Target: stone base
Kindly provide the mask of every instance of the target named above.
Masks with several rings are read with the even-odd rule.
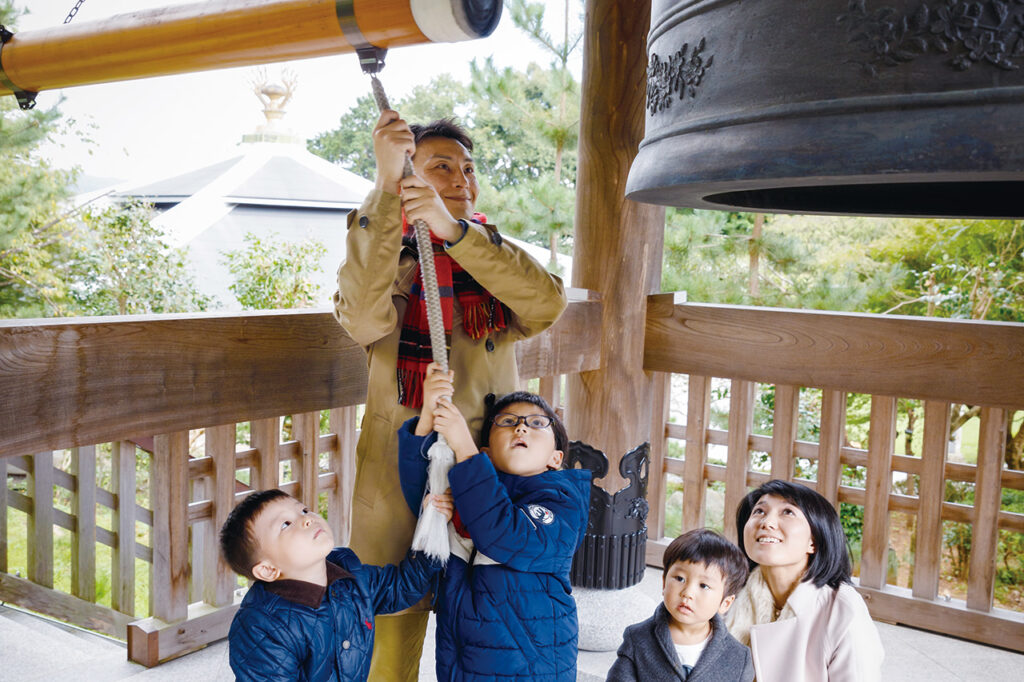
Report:
[[[657,603],[638,585],[618,590],[604,590],[573,587],[573,594],[578,609],[579,632],[578,649],[585,651],[614,651],[621,645],[623,632],[627,626],[643,621],[651,616]]]

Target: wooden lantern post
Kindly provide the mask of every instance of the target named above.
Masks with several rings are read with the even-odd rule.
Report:
[[[647,296],[660,290],[665,211],[663,207],[636,203],[624,198],[627,176],[643,135],[647,73],[646,35],[650,27],[650,0],[587,0],[574,252],[573,285],[600,292],[603,303],[601,334],[601,369],[569,376],[567,387],[567,425],[570,435],[607,455],[609,473],[596,484],[610,495],[620,490],[629,482],[619,473],[622,460],[638,448],[649,448],[653,386],[651,376],[642,369]],[[601,578],[601,566],[574,566],[574,583],[584,587],[625,587],[638,581],[643,569],[643,546],[639,550],[639,575],[626,580]],[[603,511],[622,517],[617,499],[614,509],[594,509],[612,504],[600,502],[601,492],[593,491],[589,535],[606,533],[618,520],[594,518]],[[613,541],[595,540],[614,554]],[[589,563],[581,555],[577,554],[577,565]],[[620,566],[621,560],[609,556],[607,561]]]

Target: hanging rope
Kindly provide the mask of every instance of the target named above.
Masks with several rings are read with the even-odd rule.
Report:
[[[448,368],[447,346],[434,259],[434,253],[428,225],[422,219],[416,219],[413,224],[421,271],[433,360],[447,374]],[[411,545],[413,550],[421,551],[443,563],[448,560],[450,553],[447,517],[431,505],[427,505],[421,512]],[[437,440],[428,451],[429,462],[427,488],[430,493],[443,493],[448,487],[448,472],[454,464],[454,453],[442,435],[438,434]],[[380,112],[391,108],[381,83],[375,73],[371,73],[371,85],[375,101]],[[402,178],[414,174],[411,158],[407,153]]]

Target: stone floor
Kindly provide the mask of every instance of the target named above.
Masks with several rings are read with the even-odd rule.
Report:
[[[226,642],[218,642],[199,651],[151,669],[126,661],[125,645],[117,641],[48,621],[0,604],[0,682],[31,682],[49,680],[81,682],[103,682],[138,678],[142,682],[219,682],[233,679],[228,663]],[[903,682],[947,682],[970,681],[1005,682],[1024,679],[1024,655],[900,626],[878,623],[886,651],[882,679]],[[615,651],[596,652],[580,651],[578,682],[601,682],[615,658]],[[658,599],[660,591],[660,570],[649,569],[639,589],[651,599]],[[432,647],[426,646],[421,661],[420,682],[435,682]],[[428,642],[433,642],[433,632],[428,632]]]

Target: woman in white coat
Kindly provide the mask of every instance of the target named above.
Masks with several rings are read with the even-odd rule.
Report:
[[[864,601],[851,584],[851,560],[837,511],[824,497],[802,485],[773,479],[746,495],[736,511],[740,547],[746,554],[753,570],[726,618],[731,635],[751,648],[757,682],[880,681],[883,646]]]

